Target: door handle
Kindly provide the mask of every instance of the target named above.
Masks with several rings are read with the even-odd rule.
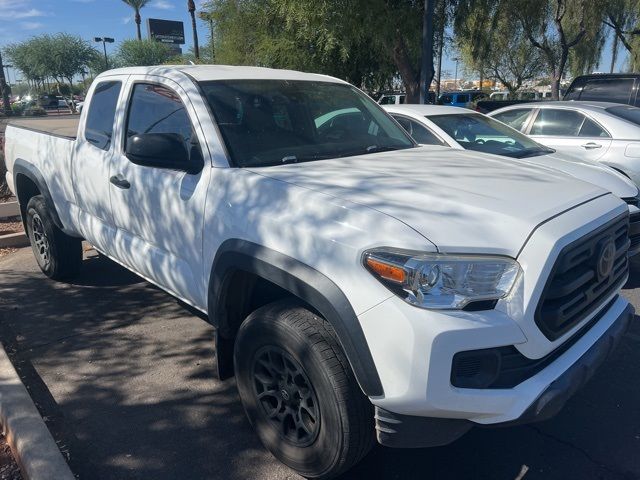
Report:
[[[588,150],[602,148],[602,146],[603,145],[592,142],[591,142],[581,145],[581,147]]]
[[[121,189],[129,189],[131,185],[130,184],[127,180],[118,176],[111,176],[110,179],[110,183]]]

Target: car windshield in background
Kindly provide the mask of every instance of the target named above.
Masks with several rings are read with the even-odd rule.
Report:
[[[210,105],[233,162],[236,166],[245,167],[267,166],[351,156],[386,151],[410,148],[416,146],[412,139],[368,97],[349,85],[327,82],[275,80],[226,80],[201,83],[205,96]]]
[[[469,114],[433,115],[426,117],[452,137],[465,149],[518,158],[530,157],[552,153],[553,150],[539,144],[522,134],[497,121],[483,115],[470,113]]]
[[[625,106],[621,105],[621,106],[610,107],[605,109],[605,111],[615,116],[640,126],[640,108],[629,106]]]

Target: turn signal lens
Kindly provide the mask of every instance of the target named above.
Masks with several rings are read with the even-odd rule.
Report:
[[[402,284],[405,280],[405,272],[403,268],[384,262],[375,259],[369,256],[366,260],[366,264],[371,270],[382,278],[388,280]]]

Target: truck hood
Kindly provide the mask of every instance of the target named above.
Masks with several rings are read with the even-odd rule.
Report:
[[[612,193],[620,198],[625,198],[636,197],[638,194],[638,189],[631,180],[615,170],[605,165],[592,161],[570,157],[557,153],[542,155],[521,160],[533,164],[561,171],[576,178],[596,185]]]
[[[248,169],[256,173],[344,200],[344,208],[349,208],[348,202],[360,204],[393,217],[409,226],[436,245],[441,252],[488,253],[516,256],[530,234],[539,224],[568,209],[607,193],[595,185],[574,179],[558,171],[496,156],[437,147],[420,147],[411,149],[304,163]]]

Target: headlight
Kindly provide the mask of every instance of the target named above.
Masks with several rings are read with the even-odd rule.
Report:
[[[366,251],[363,260],[364,265],[376,278],[409,303],[419,307],[431,309],[461,309],[473,302],[497,300],[506,296],[514,284],[520,270],[519,264],[514,259],[498,256],[451,255],[413,252],[385,248]]]

